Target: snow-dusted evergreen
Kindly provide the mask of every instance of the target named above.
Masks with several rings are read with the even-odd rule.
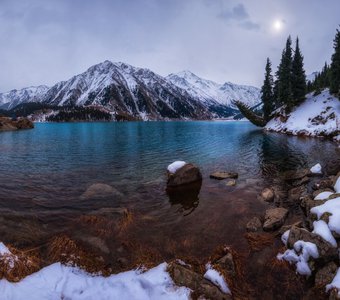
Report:
[[[18,90],[15,89],[8,92],[2,93],[0,93],[0,108],[7,109],[9,110],[22,103],[40,101],[42,96],[48,91],[49,87],[48,87],[44,85],[40,85],[40,86],[33,87],[29,87]]]
[[[231,105],[231,100],[240,100],[251,106],[260,103],[259,89],[230,83],[218,84],[211,81],[202,79],[190,72],[181,72],[176,75],[172,74],[164,78],[148,69],[135,67],[121,62],[116,63],[105,61],[91,67],[86,71],[66,81],[59,82],[50,88],[43,86],[12,91],[4,94],[0,94],[0,108],[10,109],[21,103],[36,102],[56,106],[95,106],[104,108],[112,113],[136,119],[149,120],[172,119],[207,119],[232,116],[239,112]]]

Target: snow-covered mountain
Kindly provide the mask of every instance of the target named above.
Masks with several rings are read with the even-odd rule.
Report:
[[[150,69],[137,68],[124,63],[113,63],[109,61],[104,62],[93,66],[83,73],[75,76],[67,81],[59,82],[48,90],[46,94],[42,97],[41,102],[48,104],[61,106],[70,105],[91,105],[102,106],[111,111],[116,113],[146,120],[171,119],[210,119],[213,115],[202,103],[197,100],[192,98],[186,91],[172,84],[163,77],[154,73]]]
[[[166,78],[179,87],[184,89],[192,96],[201,100],[201,102],[206,103],[216,102],[223,105],[236,109],[231,102],[234,100],[239,100],[252,107],[260,103],[261,102],[260,95],[260,89],[252,86],[239,85],[228,82],[221,84],[205,79],[201,78],[189,71],[183,71],[176,74],[169,74]]]
[[[45,86],[33,87],[7,93],[0,94],[0,108],[10,109],[21,103],[36,102],[56,106],[90,106],[102,107],[115,114],[143,120],[178,119],[208,119],[216,117],[228,117],[234,115],[238,112],[231,104],[231,100],[240,100],[252,107],[260,102],[260,90],[254,87],[243,86],[230,83],[220,84],[200,78],[188,71],[163,77],[147,69],[134,67],[122,62],[114,63],[107,60],[91,67],[86,71],[67,80],[60,82],[49,88]]]
[[[0,108],[8,110],[22,103],[32,102],[36,101],[40,101],[42,96],[48,91],[49,87],[48,87],[44,85],[40,85],[40,86],[33,87],[29,87],[18,90],[15,89],[5,93],[0,93]]]

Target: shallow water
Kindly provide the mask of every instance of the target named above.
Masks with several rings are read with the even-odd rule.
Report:
[[[32,130],[0,133],[0,240],[22,247],[34,246],[45,243],[53,234],[66,233],[84,241],[89,241],[95,237],[92,247],[98,248],[112,258],[123,251],[119,245],[130,242],[151,249],[155,249],[160,260],[183,256],[201,258],[208,257],[216,246],[223,244],[232,245],[241,251],[247,251],[247,242],[243,237],[246,222],[254,215],[262,215],[268,204],[257,200],[258,193],[283,171],[313,166],[317,161],[322,164],[336,155],[336,146],[331,142],[310,138],[301,138],[271,133],[266,133],[247,122],[160,122],[36,124],[36,128]],[[165,191],[167,165],[176,160],[184,160],[200,166],[203,176],[203,182],[198,198],[170,201]],[[134,218],[122,230],[114,230],[101,236],[93,227],[80,219],[82,215],[109,215],[108,220],[115,220],[117,208],[127,208]],[[120,197],[95,197],[84,199],[81,195],[94,183],[105,183],[115,188],[124,195]],[[215,170],[237,171],[239,175],[236,187],[227,187],[225,181],[210,180],[209,174]]]

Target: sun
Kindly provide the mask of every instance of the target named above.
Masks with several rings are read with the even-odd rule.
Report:
[[[280,32],[283,28],[283,22],[280,20],[275,20],[273,23],[273,28],[276,32]]]

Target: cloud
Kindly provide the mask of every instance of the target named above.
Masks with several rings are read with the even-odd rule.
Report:
[[[240,3],[230,9],[225,9],[221,12],[218,15],[218,17],[229,23],[236,21],[238,26],[244,29],[249,30],[259,30],[260,28],[260,24],[253,21],[252,21],[248,12],[244,5]]]
[[[248,30],[259,30],[261,26],[260,25],[259,23],[256,23],[252,21],[248,20],[243,22],[242,22],[238,25],[241,27]]]
[[[218,16],[223,19],[227,21],[232,20],[244,20],[249,18],[249,15],[244,6],[242,3],[240,3],[232,8],[231,10],[225,10],[221,12]]]

